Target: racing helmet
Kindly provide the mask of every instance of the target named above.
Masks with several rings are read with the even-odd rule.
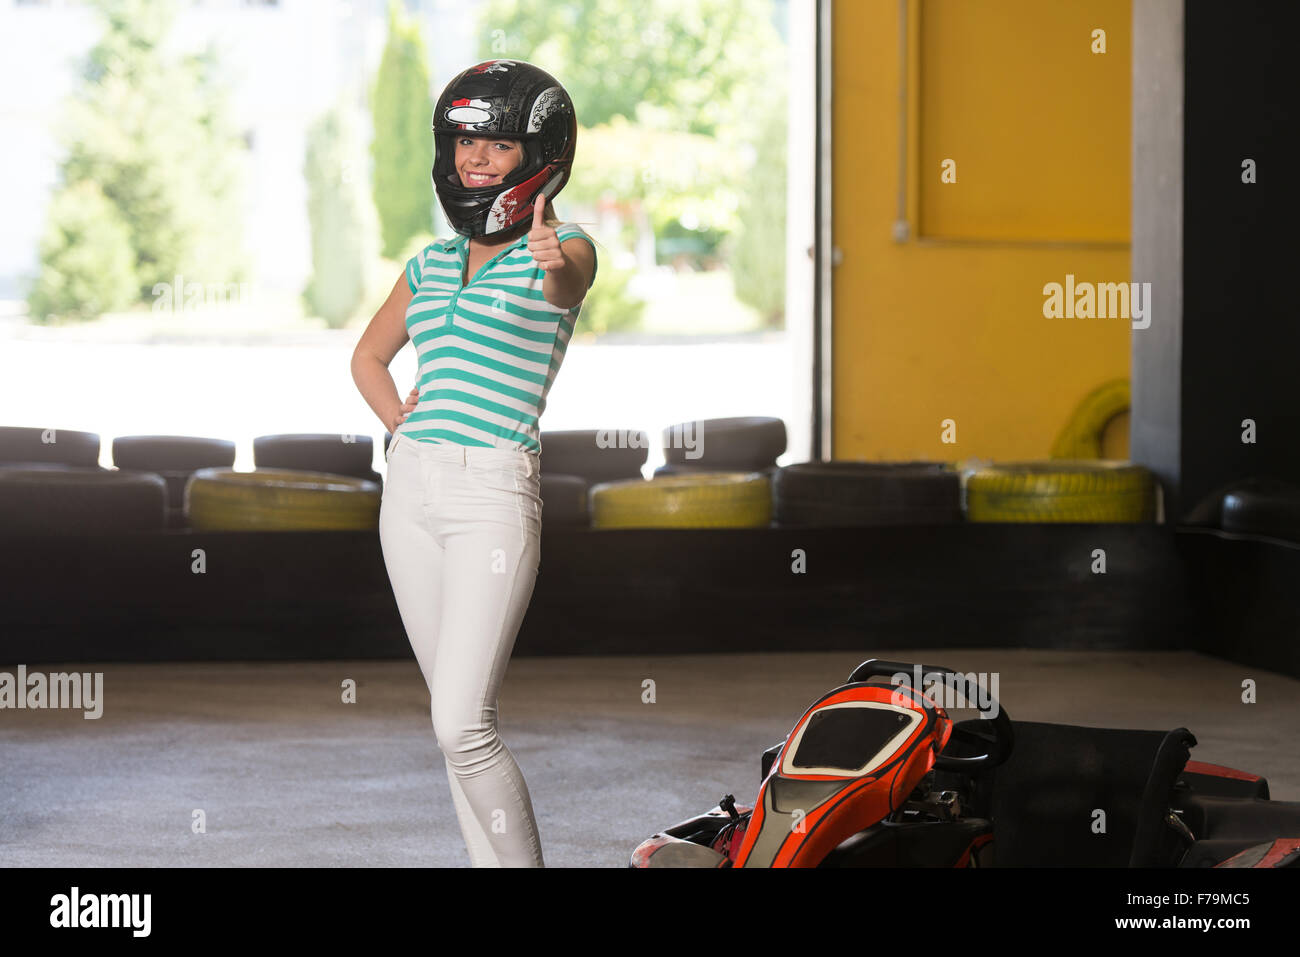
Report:
[[[567,91],[548,72],[521,60],[495,59],[476,64],[452,79],[436,102],[432,129],[435,136],[435,160],[432,170],[432,183],[451,226],[459,233],[473,238],[505,231],[532,218],[536,195],[543,193],[552,201],[567,182],[575,152],[577,128],[575,110]],[[520,140],[524,155],[519,165],[499,182],[476,188],[463,186],[455,166],[456,139],[468,135]]]

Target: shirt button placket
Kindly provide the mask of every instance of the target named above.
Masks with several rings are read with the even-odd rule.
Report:
[[[456,306],[459,296],[465,287],[461,285],[453,294],[448,305],[446,322],[444,327],[448,328],[453,326]],[[459,260],[459,275],[463,276],[466,266],[467,256]]]

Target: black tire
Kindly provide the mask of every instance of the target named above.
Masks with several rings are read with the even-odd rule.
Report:
[[[849,526],[953,524],[962,521],[960,475],[950,464],[931,462],[885,463],[844,460],[797,463],[778,469],[774,477],[775,521],[777,525]]]
[[[1222,498],[1221,526],[1224,531],[1242,534],[1258,535],[1293,542],[1300,542],[1300,487],[1276,479],[1261,478],[1246,480],[1238,484]]]
[[[262,436],[254,439],[254,465],[256,470],[269,469],[296,471],[311,471],[348,476],[379,482],[381,477],[373,470],[373,439],[368,435],[328,434],[289,434]]]
[[[580,476],[540,473],[540,493],[543,503],[542,519],[544,528],[567,527],[590,527],[588,500],[588,481]]]
[[[161,530],[167,526],[166,483],[155,473],[45,464],[30,468],[9,466],[0,470],[0,535],[78,535]]]
[[[162,476],[167,485],[169,510],[179,510],[183,518],[184,491],[190,477],[197,469],[209,467],[233,467],[236,454],[235,442],[228,440],[201,437],[137,435],[116,437],[112,442],[112,461],[118,468],[154,472]],[[169,518],[169,527],[175,527],[176,517]]]
[[[734,417],[692,421],[667,427],[663,432],[663,448],[666,464],[706,465],[717,471],[753,471],[774,465],[777,458],[787,450],[787,431],[782,419],[769,417]],[[687,454],[697,450],[684,447],[687,440],[702,445],[702,454],[688,459]]]
[[[572,430],[543,432],[540,435],[541,450],[539,464],[541,474],[576,476],[586,479],[588,486],[595,483],[643,477],[641,470],[648,458],[649,438],[647,433],[628,430]]]
[[[97,433],[69,430],[53,430],[53,442],[42,441],[48,429],[36,427],[0,427],[0,462],[16,464],[35,463],[49,463],[92,468],[98,468],[101,440]]]

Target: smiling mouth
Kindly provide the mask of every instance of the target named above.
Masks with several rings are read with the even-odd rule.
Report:
[[[466,171],[465,175],[467,180],[467,185],[474,187],[487,185],[497,180],[499,177],[495,175],[485,175]]]

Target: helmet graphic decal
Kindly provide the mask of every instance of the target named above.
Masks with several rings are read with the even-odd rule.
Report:
[[[540,131],[543,121],[558,108],[562,108],[562,90],[558,86],[548,88],[539,95],[534,104],[528,120],[527,133],[535,133]]]
[[[488,222],[496,226],[497,230],[507,228],[513,221],[519,219],[518,215],[539,185],[545,183],[552,173],[548,167],[526,181],[501,193],[494,201],[488,214]],[[529,215],[531,215],[531,205],[529,205]]]
[[[476,66],[467,71],[472,74],[479,74],[504,73],[508,71],[510,67],[515,65],[515,61],[507,60],[496,60],[492,61],[487,61]]]
[[[495,114],[492,110],[492,106],[487,100],[462,98],[453,102],[450,108],[446,110],[444,116],[447,122],[460,125],[464,128],[471,128],[494,120]]]

